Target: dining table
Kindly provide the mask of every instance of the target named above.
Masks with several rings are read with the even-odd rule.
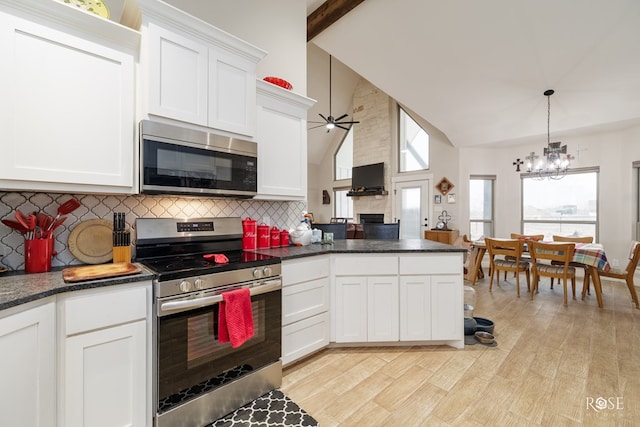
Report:
[[[601,280],[598,274],[598,270],[611,271],[611,266],[607,259],[605,251],[602,244],[594,243],[576,243],[572,261],[586,266],[586,274],[588,274],[592,281],[596,295],[597,302],[599,307],[603,308]],[[465,279],[471,281],[472,285],[476,284],[477,280],[483,278],[484,274],[482,270],[482,260],[487,249],[484,239],[477,241],[473,241],[469,259],[468,271]],[[583,286],[582,299],[585,299],[586,289]]]

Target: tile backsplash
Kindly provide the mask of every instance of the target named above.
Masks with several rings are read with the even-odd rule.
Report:
[[[26,214],[36,211],[42,211],[55,216],[58,206],[74,196],[82,203],[78,209],[67,215],[67,220],[56,230],[54,248],[57,254],[52,261],[52,267],[82,264],[68,251],[67,242],[71,230],[81,222],[91,219],[113,220],[113,212],[125,212],[127,227],[131,227],[135,239],[135,219],[141,217],[183,217],[187,218],[228,216],[245,218],[250,217],[260,222],[266,217],[270,218],[270,225],[288,229],[297,225],[306,206],[306,202],[293,202],[225,199],[132,195],[97,195],[9,192],[0,192],[0,218],[13,219],[16,208]],[[24,239],[21,234],[0,223],[0,266],[15,270],[24,270]]]

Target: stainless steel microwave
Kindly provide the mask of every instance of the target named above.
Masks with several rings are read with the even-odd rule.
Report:
[[[221,196],[243,198],[249,198],[257,195],[257,144],[253,142],[143,119],[140,123],[140,189],[143,194],[160,194],[212,196]]]

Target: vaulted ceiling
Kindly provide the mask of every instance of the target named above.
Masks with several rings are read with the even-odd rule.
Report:
[[[308,96],[319,101],[309,119],[328,109],[328,54],[335,56],[333,110],[347,108],[350,100],[349,86],[362,76],[442,131],[456,147],[518,143],[536,138],[546,139],[547,100],[542,93],[548,88],[556,91],[551,100],[551,134],[556,135],[623,126],[640,122],[640,2],[633,0],[586,1],[582,0],[543,0],[524,2],[504,0],[442,2],[434,0],[407,0],[397,1],[366,0],[312,39],[308,51]],[[310,156],[319,157],[332,136],[315,129],[309,133]],[[307,0],[309,13],[324,2]],[[336,90],[336,80],[343,81],[343,87]]]

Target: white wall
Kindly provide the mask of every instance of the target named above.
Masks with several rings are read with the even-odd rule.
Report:
[[[384,213],[386,222],[393,222],[392,211],[393,198],[392,189],[392,178],[397,176],[397,155],[395,147],[397,143],[396,104],[391,98],[364,78],[356,86],[353,98],[353,118],[361,122],[354,127],[354,166],[380,162],[385,162],[385,187],[391,193],[387,196],[373,197],[360,197],[354,199],[354,220],[361,213]],[[458,150],[452,146],[444,134],[430,124],[414,115],[417,121],[430,134],[431,162],[429,173],[407,173],[402,176],[418,179],[431,178],[432,184],[430,202],[437,190],[433,186],[444,176],[456,185],[452,192],[459,195],[458,168]],[[321,205],[321,189],[326,189],[332,194],[335,183],[333,179],[333,156],[342,139],[336,138],[328,149],[317,167],[310,165],[308,180],[309,185],[308,200],[309,211],[313,213],[317,222],[327,222],[332,215],[332,205]],[[430,227],[434,226],[438,215],[445,209],[451,215],[450,228],[459,228],[459,204],[448,204],[445,196],[441,205],[430,204],[432,211],[427,214]]]
[[[621,266],[625,265],[630,241],[635,237],[634,199],[632,193],[634,188],[632,162],[640,160],[640,124],[628,127],[600,132],[585,132],[568,136],[552,135],[554,140],[560,140],[568,146],[568,151],[577,158],[572,162],[572,167],[600,167],[599,184],[599,240],[604,246],[610,260],[618,259]],[[459,198],[461,219],[460,225],[461,233],[468,233],[468,180],[470,175],[483,174],[496,175],[495,198],[495,206],[496,236],[507,236],[510,232],[520,232],[521,191],[519,175],[512,164],[517,157],[523,159],[531,150],[540,153],[547,141],[543,138],[537,143],[512,146],[505,148],[460,148],[460,192],[466,196]]]
[[[268,52],[267,56],[257,65],[257,77],[274,76],[285,79],[293,85],[293,91],[306,96],[307,88],[306,37],[306,2],[298,0],[272,0],[266,1],[244,0],[164,0],[168,3],[250,43]]]

